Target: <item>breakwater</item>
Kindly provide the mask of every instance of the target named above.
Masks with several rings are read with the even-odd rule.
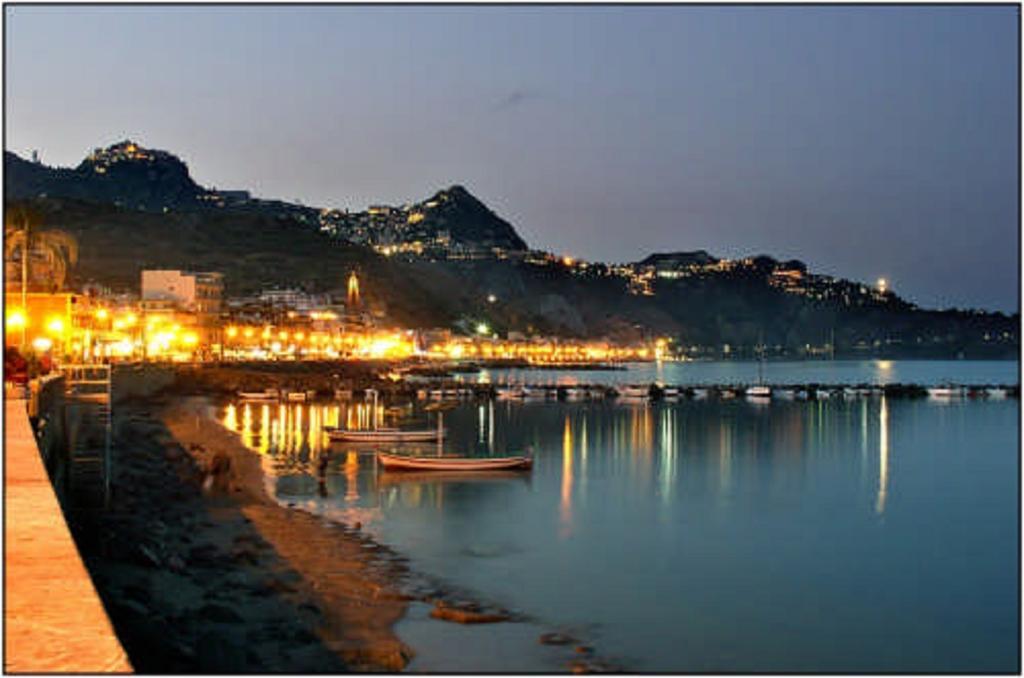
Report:
[[[962,398],[983,399],[1020,398],[1020,384],[992,383],[972,383],[933,385],[917,383],[774,383],[769,386],[749,382],[672,384],[639,382],[628,384],[585,383],[561,384],[519,382],[506,384],[472,383],[454,378],[450,372],[439,371],[409,375],[397,372],[395,364],[384,361],[306,361],[302,362],[265,362],[180,365],[142,365],[120,366],[114,371],[115,390],[121,397],[148,396],[166,389],[177,393],[234,396],[241,392],[275,391],[285,400],[291,392],[299,399],[362,399],[372,389],[389,399],[448,400],[587,400],[666,401],[739,398],[746,397],[788,400],[815,400],[885,396],[889,398]]]

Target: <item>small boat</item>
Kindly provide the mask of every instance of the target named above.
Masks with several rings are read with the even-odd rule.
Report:
[[[253,392],[239,391],[237,394],[241,400],[256,401],[261,401],[265,402],[270,401],[279,401],[280,395],[277,389],[269,389],[259,392]]]
[[[495,390],[498,400],[516,400],[525,398],[527,394],[526,389],[514,387],[500,387]]]
[[[927,389],[929,397],[938,399],[959,397],[963,396],[963,388],[945,385],[944,386],[930,387]]]
[[[335,427],[324,427],[330,441],[357,443],[381,443],[385,442],[400,443],[439,442],[445,438],[446,432],[443,426],[443,411],[448,406],[438,403],[426,406],[428,410],[438,410],[438,424],[436,428],[420,429],[403,429],[391,427],[378,427],[374,416],[374,427],[370,429],[343,429]],[[379,392],[375,389],[366,389],[366,399],[372,402],[370,412],[375,413],[379,410],[378,400]]]
[[[308,400],[312,400],[315,395],[315,391],[291,391],[286,394],[286,400],[289,402],[305,402]]]
[[[985,392],[987,397],[993,399],[1005,399],[1007,394],[1005,388],[989,388],[985,390]]]
[[[425,471],[398,469],[386,469],[376,478],[379,486],[397,485],[403,483],[435,483],[458,482],[487,483],[528,482],[529,476],[516,469],[484,470],[480,471],[470,470],[435,470]]]
[[[326,429],[329,439],[335,441],[361,443],[396,442],[405,443],[438,441],[444,438],[445,429],[415,429],[381,428],[366,430],[338,429]]]
[[[341,401],[347,401],[352,400],[353,394],[352,389],[335,389],[334,394],[335,399]]]
[[[444,457],[420,457],[397,455],[381,452],[377,452],[377,458],[385,470],[432,471],[478,471],[511,470],[515,469],[526,470],[532,467],[532,456],[520,456],[496,458]]]
[[[698,399],[703,399],[707,398],[708,394],[708,390],[705,388],[693,388],[693,399],[697,400]]]
[[[780,388],[776,389],[772,392],[773,397],[784,400],[795,400],[795,391],[790,388]]]
[[[641,386],[623,386],[618,389],[619,398],[627,400],[648,400],[650,393],[649,387]]]
[[[574,401],[586,399],[589,395],[586,389],[574,387],[568,387],[565,389],[566,399],[569,400]]]
[[[744,392],[747,397],[753,399],[760,399],[771,398],[772,392],[772,388],[764,383],[764,355],[765,347],[762,340],[756,348],[759,355],[758,366],[758,381],[757,385],[748,387]]]

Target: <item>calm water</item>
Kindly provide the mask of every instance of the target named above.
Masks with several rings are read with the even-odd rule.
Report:
[[[762,367],[765,382],[771,384],[817,383],[870,384],[898,383],[932,385],[948,382],[963,384],[1017,384],[1019,364],[1015,361],[846,360],[830,361],[766,361]],[[513,369],[485,370],[477,374],[463,375],[462,380],[485,383],[523,383],[541,385],[644,383],[658,382],[671,385],[752,383],[758,380],[758,363],[749,361],[695,361],[691,362],[640,363],[632,364],[628,370],[601,371]]]
[[[482,455],[533,449],[536,468],[528,475],[458,479],[388,474],[376,468],[373,455],[357,448],[327,444],[319,427],[342,421],[354,427],[371,421],[366,405],[227,406],[219,415],[251,448],[264,454],[268,485],[278,497],[339,520],[360,520],[377,538],[411,557],[413,567],[530,613],[548,627],[574,630],[634,671],[1016,671],[1018,647],[1018,400],[933,402],[875,398],[816,402],[684,401],[676,404],[544,403],[465,404],[445,416],[451,437],[444,450]],[[457,633],[516,634],[520,645],[502,641],[504,670],[536,669],[536,635],[505,625]],[[309,471],[320,454],[331,454],[325,498]],[[378,412],[390,422],[428,416],[405,407]],[[459,651],[465,669],[474,666],[470,642]]]

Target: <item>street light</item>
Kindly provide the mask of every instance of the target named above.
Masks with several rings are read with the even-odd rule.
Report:
[[[53,317],[47,321],[47,330],[54,335],[59,335],[63,334],[64,328],[63,320],[58,317]]]

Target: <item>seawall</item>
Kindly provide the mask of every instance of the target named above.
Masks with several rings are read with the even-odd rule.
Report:
[[[5,495],[4,506],[5,588],[4,671],[11,673],[131,673],[132,667],[113,629],[70,533],[42,456],[58,469],[63,415],[59,396],[48,397],[45,383],[43,397],[38,399],[39,414],[48,422],[41,435],[42,452],[29,418],[29,399],[19,397],[5,399]]]

